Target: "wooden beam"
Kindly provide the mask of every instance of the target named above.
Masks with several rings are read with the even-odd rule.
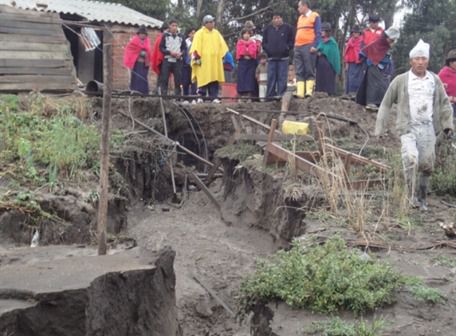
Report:
[[[29,83],[0,83],[0,91],[11,92],[20,92],[35,91],[48,92],[52,91],[65,92],[69,92],[74,91],[75,87],[75,81],[62,83],[63,82],[49,82],[45,81],[40,83],[39,82]]]
[[[26,67],[22,68],[18,67],[0,67],[0,74],[7,75],[27,75],[50,76],[67,76],[71,74],[71,68],[67,67],[56,68],[34,67]],[[0,82],[2,82],[1,77]]]
[[[288,162],[290,156],[294,157],[296,166],[300,170],[306,172],[316,177],[320,177],[322,174],[327,175],[333,178],[337,177],[336,175],[301,157],[282,147],[274,143],[269,143],[266,148],[268,152],[281,159]]]
[[[30,67],[56,68],[67,67],[72,68],[74,63],[69,59],[63,60],[65,59],[57,60],[47,60],[21,59],[17,58],[11,59],[0,59],[0,67]]]
[[[22,31],[23,30],[35,30],[50,31],[54,32],[58,31],[62,31],[61,25],[62,24],[58,22],[54,23],[39,22],[39,23],[35,22],[31,22],[23,21],[16,19],[8,19],[0,16],[0,27],[11,28],[17,28]]]
[[[68,73],[61,75],[56,74],[54,75],[8,75],[0,76],[0,84],[20,84],[35,83],[39,84],[54,83],[54,82],[63,84],[67,83],[71,83],[76,80]]]
[[[68,45],[60,43],[61,44],[41,43],[28,43],[20,41],[2,41],[0,44],[0,51],[44,51],[49,52],[47,51],[62,52],[68,52]]]
[[[267,163],[268,165],[269,153],[269,148],[273,141],[276,128],[278,123],[276,119],[272,119],[271,125],[268,136],[267,141],[266,150],[265,148],[263,159],[263,166],[266,167]]]
[[[68,43],[62,31],[62,34],[57,36],[36,35],[28,34],[20,34],[20,36],[13,34],[0,33],[0,41],[17,41],[19,40],[24,43],[44,43],[57,44]]]
[[[9,13],[4,13],[0,8],[0,21],[3,20],[14,20],[22,22],[43,23],[50,23],[61,24],[62,20],[55,14],[57,16],[48,17],[50,16],[37,16],[27,15],[28,11],[22,14],[16,13],[15,14]]]
[[[351,163],[353,164],[364,165],[372,165],[383,171],[385,171],[391,169],[391,167],[387,165],[377,161],[370,159],[364,157],[354,153],[345,150],[327,143],[325,145],[326,150],[330,150],[334,152]]]
[[[4,51],[0,51],[0,59],[9,59],[13,58],[20,59],[26,59],[47,60],[65,60],[70,59],[69,49],[67,52],[63,52],[43,51],[6,51],[2,50]]]
[[[63,31],[45,29],[41,30],[42,29],[36,29],[16,28],[12,28],[0,26],[0,33],[9,34],[19,35],[24,34],[41,36],[45,35],[46,36],[59,37],[62,32]]]
[[[233,109],[229,108],[226,108],[227,111],[236,115],[253,123],[267,130],[270,130],[270,126],[263,123],[254,118],[245,115],[238,112]],[[278,130],[275,130],[276,135],[277,134],[281,134],[282,133]]]
[[[103,80],[104,84],[103,97],[102,134],[100,146],[100,179],[99,183],[100,187],[100,193],[97,218],[98,251],[98,255],[106,255],[107,251],[107,226],[108,204],[109,174],[109,139],[111,112],[111,103],[113,71],[112,54],[112,35],[108,32],[104,34],[103,55]]]

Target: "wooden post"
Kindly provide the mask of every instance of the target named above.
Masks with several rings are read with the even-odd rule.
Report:
[[[100,194],[97,221],[98,255],[106,255],[107,251],[107,244],[106,240],[107,230],[108,199],[109,179],[109,138],[110,126],[111,106],[112,84],[113,77],[112,70],[112,35],[108,30],[104,30],[103,57],[103,82],[104,86],[103,95],[103,99],[102,132],[100,148]]]
[[[277,126],[277,121],[276,119],[272,119],[270,130],[268,136],[267,144],[264,150],[263,165],[266,168],[269,158],[269,148],[274,138],[274,134],[276,130]]]

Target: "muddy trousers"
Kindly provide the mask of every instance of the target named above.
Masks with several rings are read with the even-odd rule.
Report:
[[[409,132],[401,136],[401,153],[403,166],[404,170],[405,180],[407,184],[409,200],[413,201],[416,197],[419,202],[425,202],[429,183],[429,179],[434,167],[435,157],[435,150],[436,138],[434,128],[432,122],[416,125],[411,126]],[[417,178],[419,173],[419,181]]]
[[[313,45],[309,44],[310,45],[297,46],[294,50],[294,62],[296,81],[302,81],[315,80],[316,68],[316,54],[309,51]]]

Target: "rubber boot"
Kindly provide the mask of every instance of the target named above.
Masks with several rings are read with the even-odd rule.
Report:
[[[312,96],[313,94],[315,84],[315,80],[307,80],[305,83],[305,96],[308,97]]]
[[[420,206],[420,210],[425,211],[429,210],[428,209],[427,198],[427,194],[429,182],[429,178],[430,178],[428,174],[421,174],[419,183],[418,192],[418,201]]]
[[[297,90],[295,96],[299,98],[304,98],[305,96],[305,82],[303,81],[297,81],[296,86],[297,84]]]
[[[407,198],[409,203],[412,208],[418,208],[420,205],[415,195],[416,187],[416,166],[411,166],[409,167],[404,169],[404,175],[406,184],[407,192]]]

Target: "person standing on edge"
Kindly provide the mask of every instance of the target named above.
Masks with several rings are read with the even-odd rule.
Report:
[[[359,54],[361,50],[362,37],[360,27],[356,25],[351,28],[351,35],[349,39],[346,44],[344,52],[345,72],[345,79],[346,83],[345,88],[345,93],[351,97],[355,97],[363,77],[363,68],[362,63],[360,59]]]
[[[362,43],[362,47],[365,47],[369,45],[378,39],[382,37],[382,33],[385,31],[379,25],[380,21],[380,17],[377,15],[369,15],[368,22],[369,22],[369,26],[364,30],[363,35]]]
[[[161,78],[161,95],[167,96],[169,76],[172,72],[174,78],[175,92],[176,97],[181,95],[181,85],[183,61],[183,56],[186,52],[186,43],[184,37],[178,33],[178,28],[177,21],[170,19],[168,31],[164,33],[160,45],[160,50],[164,55],[164,59],[161,70],[162,73]]]
[[[186,48],[187,52],[183,56],[182,82],[183,90],[183,95],[185,96],[192,95],[196,95],[196,84],[192,82],[191,77],[192,70],[191,67],[191,58],[188,52],[191,47],[193,37],[195,33],[195,29],[191,28],[187,30],[186,37],[185,43],[186,41]]]
[[[243,29],[241,33],[241,37],[238,41],[236,45],[236,58],[238,62],[237,90],[240,96],[253,96],[256,90],[256,82],[255,75],[257,63],[256,59],[257,55],[257,46],[254,40],[251,39],[251,35],[250,31]]]
[[[150,65],[152,58],[152,54],[150,46],[150,40],[147,36],[147,31],[145,26],[140,26],[136,35],[129,41],[125,49],[124,58],[124,65],[129,69],[131,74],[130,81],[130,90],[139,92],[145,95],[149,94],[148,74]]]
[[[331,35],[332,28],[330,23],[325,23],[321,24],[322,38],[320,43],[317,47],[317,51],[316,80],[316,86],[315,90],[319,92],[325,92],[329,95],[336,95],[336,77],[340,72],[341,68],[340,59],[340,51],[337,43]]]
[[[456,49],[452,49],[454,50],[450,50],[446,59],[446,65],[442,68],[438,74],[445,87],[449,100],[452,105],[453,111],[453,116],[456,117]]]
[[[271,24],[266,27],[263,32],[263,48],[267,55],[268,59],[267,90],[267,97],[283,96],[286,91],[287,87],[289,56],[294,44],[294,32],[292,27],[288,24],[284,24],[281,14],[274,12]]]
[[[397,76],[391,83],[381,104],[377,117],[375,132],[375,136],[382,136],[386,128],[390,113],[394,104],[397,104],[396,128],[401,140],[401,152],[405,178],[407,184],[409,200],[413,206],[418,207],[422,210],[427,210],[427,204],[426,200],[430,176],[434,168],[436,136],[442,134],[449,138],[453,135],[453,112],[443,85],[438,76],[428,70],[430,45],[420,40],[416,46],[409,53],[411,69],[407,72]],[[417,188],[415,187],[418,171],[420,175]],[[417,189],[417,196],[415,199],[415,189]]]
[[[163,54],[160,50],[160,45],[163,34],[167,31],[168,27],[166,23],[163,23],[162,27],[159,34],[157,36],[153,45],[152,50],[152,70],[156,73],[157,77],[157,82],[155,92],[157,94],[161,93],[160,92],[161,80],[160,73],[161,75],[161,67],[164,59],[164,55]]]
[[[259,89],[259,96],[261,102],[265,101],[265,99],[264,99],[267,95],[268,72],[268,65],[267,56],[264,52],[260,56],[260,60],[258,65],[256,69],[256,79],[258,83]]]
[[[219,86],[219,82],[225,82],[223,64],[223,58],[229,50],[226,43],[219,31],[215,27],[215,18],[210,15],[206,15],[203,19],[203,27],[196,32],[194,37],[190,52],[192,59],[192,80],[195,79],[201,95],[206,97],[206,93],[216,103],[221,102],[218,98]]]
[[[382,36],[373,42],[361,49],[360,57],[364,60],[363,70],[363,79],[357,92],[356,98],[356,102],[361,105],[366,106],[366,110],[377,111],[388,87],[393,71],[393,66],[391,56],[389,52],[391,48],[400,35],[399,30],[391,26],[388,30],[382,32]]]
[[[305,0],[300,0],[298,4],[298,11],[300,15],[297,25],[295,44],[294,62],[297,84],[296,82],[297,88],[296,96],[302,98],[306,96],[311,96],[313,93],[315,83],[316,61],[316,48],[319,44],[321,40],[321,19],[318,13],[312,11],[309,6],[310,6],[309,1]]]

